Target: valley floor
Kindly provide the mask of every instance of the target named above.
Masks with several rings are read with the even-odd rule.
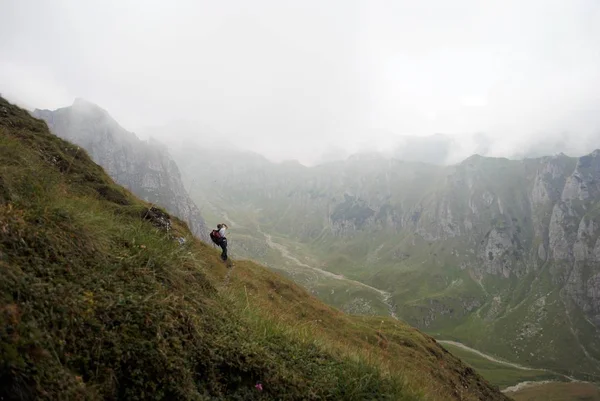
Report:
[[[555,382],[547,382],[537,385],[528,386],[516,392],[506,392],[507,395],[517,401],[600,401],[600,389],[595,385],[590,383],[574,382],[565,383]]]
[[[560,375],[560,374],[542,369],[538,369],[526,367],[521,365],[510,362],[504,361],[465,345],[459,342],[454,341],[442,340],[437,340],[437,342],[447,346],[447,345],[451,345],[462,349],[466,351],[470,352],[482,357],[487,360],[501,365],[505,365],[517,369],[521,370],[534,371],[545,371],[553,374]],[[563,376],[567,379],[572,380],[576,380],[567,376]]]
[[[483,376],[492,383],[499,386],[504,393],[516,401],[600,401],[600,388],[597,384],[578,381],[566,376],[546,370],[532,368],[502,360],[454,341],[436,340],[451,352],[473,367]]]

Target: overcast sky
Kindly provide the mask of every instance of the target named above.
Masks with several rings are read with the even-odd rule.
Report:
[[[143,136],[154,127],[186,127],[171,130],[223,138],[276,159],[294,158],[313,163],[322,153],[351,152],[364,148],[385,149],[395,144],[399,135],[423,136],[441,132],[459,137],[481,131],[495,138],[492,154],[505,155],[525,145],[568,132],[592,142],[600,137],[600,0],[562,0],[306,1],[258,0],[248,1],[0,0],[0,94],[31,108],[57,108],[72,104],[74,97],[82,97],[107,109],[125,128]]]

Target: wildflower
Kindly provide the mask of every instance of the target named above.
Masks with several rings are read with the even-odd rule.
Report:
[[[259,382],[257,382],[257,385],[256,383],[255,388],[259,391],[263,391],[263,388],[261,383]]]

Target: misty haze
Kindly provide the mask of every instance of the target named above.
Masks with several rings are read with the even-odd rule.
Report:
[[[563,152],[577,157],[599,147],[600,127],[600,5],[594,1],[528,1],[388,2],[304,2],[300,4],[272,1],[222,3],[182,1],[173,5],[157,2],[114,1],[77,3],[69,1],[4,1],[0,27],[0,80],[3,95],[25,107],[53,109],[70,105],[77,96],[105,107],[124,127],[144,138],[154,135],[168,141],[185,136],[204,142],[217,140],[262,154],[275,161],[296,159],[307,165],[344,157],[355,152],[381,151],[406,157],[455,163],[474,153],[505,157],[524,157]],[[437,134],[448,137],[415,140]]]
[[[597,0],[416,1],[143,1],[0,0],[0,383],[0,399],[187,399],[470,400],[600,401],[600,4]]]

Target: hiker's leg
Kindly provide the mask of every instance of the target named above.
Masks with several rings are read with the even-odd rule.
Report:
[[[221,243],[222,252],[221,256],[222,260],[226,261],[228,257],[227,254],[227,241],[225,238]]]

